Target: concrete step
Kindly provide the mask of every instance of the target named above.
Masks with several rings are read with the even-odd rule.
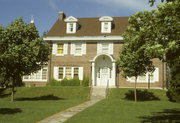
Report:
[[[91,99],[104,99],[106,96],[106,88],[103,88],[93,87],[92,92]]]

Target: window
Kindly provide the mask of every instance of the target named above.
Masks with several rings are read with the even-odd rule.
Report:
[[[57,56],[65,56],[63,55],[68,54],[68,43],[66,42],[61,43],[63,42],[59,43],[53,43],[52,50],[52,54],[56,55]]]
[[[69,32],[73,32],[73,23],[69,23]]]
[[[86,43],[84,42],[75,42],[71,43],[71,54],[75,56],[81,56],[86,54]]]
[[[64,54],[64,45],[62,44],[58,44],[57,47],[57,54]]]
[[[47,78],[47,68],[43,68],[42,71],[42,80],[46,80]]]
[[[23,81],[47,81],[47,76],[48,72],[46,71],[48,71],[47,67],[43,67],[42,69],[37,71],[36,73],[31,73],[33,74],[23,76]]]
[[[63,79],[63,67],[59,67],[59,72],[58,77],[59,79]]]
[[[76,78],[80,78],[78,79],[83,80],[83,67],[54,67],[54,79],[61,80],[65,78],[69,79]]]
[[[113,42],[98,42],[97,45],[97,54],[103,54],[101,53],[106,54],[111,54],[112,56],[113,52]]]
[[[65,74],[65,78],[70,79],[72,78],[71,71],[71,67],[67,67],[66,70]]]
[[[155,82],[159,81],[159,68],[155,68],[155,70],[152,74],[151,72],[149,76],[149,74],[150,73],[146,73],[146,74],[142,76],[138,76],[137,81],[139,83],[147,83],[149,81],[149,77],[150,77],[150,82],[154,83]],[[127,81],[134,82],[135,82],[135,77],[131,77],[127,79]]]
[[[79,68],[74,68],[74,78],[79,78],[79,74],[78,76],[79,72]]]
[[[104,32],[108,32],[109,30],[109,26],[108,22],[104,22]]]
[[[102,43],[102,53],[104,53],[108,54],[109,50],[109,44],[107,43]]]
[[[81,55],[82,53],[82,44],[81,43],[77,43],[76,45],[75,43],[75,54],[77,55]]]

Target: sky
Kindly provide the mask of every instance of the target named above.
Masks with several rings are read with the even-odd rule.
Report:
[[[128,17],[134,14],[139,11],[149,10],[156,9],[159,2],[155,2],[157,3],[152,7],[148,4],[148,0],[0,0],[0,25],[5,26],[9,24],[17,18],[22,17],[26,23],[30,23],[32,17],[34,18],[35,24],[41,36],[43,32],[50,30],[50,29],[56,21],[58,18],[58,12],[62,11],[66,14],[67,18],[69,16],[73,16],[77,18],[86,17],[99,17],[103,16],[120,17]]]

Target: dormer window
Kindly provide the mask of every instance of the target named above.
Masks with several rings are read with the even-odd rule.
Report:
[[[66,33],[76,33],[77,29],[77,21],[78,21],[75,17],[71,16],[65,19],[66,25]]]
[[[108,16],[104,16],[100,18],[99,21],[101,21],[101,33],[111,33],[112,24],[113,18]]]

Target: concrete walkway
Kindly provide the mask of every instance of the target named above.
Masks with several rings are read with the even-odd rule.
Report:
[[[105,98],[105,94],[104,96],[105,92],[104,94],[105,89],[103,89],[93,88],[92,93],[91,100],[83,103],[79,105],[72,107],[60,112],[46,118],[36,123],[62,123],[74,115],[93,105],[101,100]]]

